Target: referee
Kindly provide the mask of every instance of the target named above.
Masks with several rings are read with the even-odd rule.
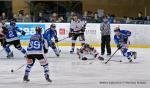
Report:
[[[107,50],[107,54],[108,56],[111,55],[111,46],[110,48],[111,35],[110,37],[111,32],[110,25],[106,16],[105,16],[103,20],[103,24],[102,22],[100,29],[101,31],[101,55],[104,55],[105,53],[105,46]]]

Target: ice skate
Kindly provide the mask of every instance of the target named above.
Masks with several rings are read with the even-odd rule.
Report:
[[[137,52],[132,52],[134,60],[135,59],[137,58]]]
[[[45,75],[45,78],[47,82],[52,82],[52,81],[49,77],[49,75]]]
[[[27,75],[26,74],[23,78],[24,83],[25,82],[29,82],[30,81]]]

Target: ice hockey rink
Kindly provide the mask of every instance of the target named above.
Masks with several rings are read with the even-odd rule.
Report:
[[[5,53],[4,51],[0,53],[0,88],[149,88],[150,86],[150,59],[149,57],[150,49],[146,48],[145,49],[139,48],[130,49],[138,52],[138,56],[136,60],[134,60],[134,63],[128,63],[128,60],[124,57],[122,57],[120,52],[117,53],[112,59],[117,61],[121,60],[124,62],[118,62],[110,61],[107,65],[102,62],[98,60],[93,60],[83,61],[79,60],[76,54],[69,54],[70,47],[60,47],[61,51],[61,54],[59,58],[57,58],[50,48],[50,52],[47,55],[49,63],[50,71],[50,76],[53,81],[52,83],[47,83],[45,80],[43,73],[43,69],[39,64],[37,60],[31,72],[30,78],[30,82],[25,84],[22,80],[24,73],[25,66],[16,72],[12,73],[11,74],[11,69],[16,69],[22,65],[26,63],[26,60],[21,53],[17,50],[13,48],[12,48],[14,52],[14,59],[6,59],[5,57]],[[96,48],[100,53],[100,48],[96,46]],[[107,60],[110,57],[104,56]],[[117,48],[113,48],[113,53],[116,49]]]

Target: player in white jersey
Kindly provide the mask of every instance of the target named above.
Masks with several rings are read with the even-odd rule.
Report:
[[[4,36],[3,30],[2,26],[3,28],[3,23],[1,19],[0,22],[0,40],[2,47],[4,42]]]
[[[89,45],[89,44],[84,44],[80,49],[77,48],[77,54],[78,54],[80,60],[81,59],[81,60],[88,60],[88,59],[91,59],[89,58],[90,57],[92,56],[92,60],[93,58],[96,58],[96,59],[102,60],[103,62],[104,58],[100,56],[100,55],[95,48]],[[88,57],[88,56],[90,56]]]
[[[71,20],[70,28],[69,37],[72,37],[72,47],[70,53],[73,53],[75,48],[75,44],[78,37],[79,37],[79,39],[82,45],[84,45],[85,41],[84,33],[85,31],[86,22],[84,21],[79,20],[81,19],[77,19],[79,18],[75,15],[73,18],[72,22]]]

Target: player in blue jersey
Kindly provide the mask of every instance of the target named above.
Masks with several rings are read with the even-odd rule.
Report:
[[[128,37],[132,36],[131,35],[131,32],[127,30],[120,30],[120,28],[119,27],[115,27],[117,28],[113,31],[115,32],[114,40],[118,48],[119,49],[120,49],[123,55],[124,56],[128,58],[129,62],[132,62],[132,58],[133,56],[135,60],[137,56],[137,53],[132,51],[128,51]]]
[[[17,33],[19,32],[23,35],[25,35],[25,32],[24,31],[19,29],[16,25],[15,21],[13,20],[9,23],[11,24],[4,28],[5,39],[7,41],[4,43],[4,47],[9,56],[7,57],[9,58],[13,56],[13,54],[10,49],[9,50],[10,45],[14,45],[15,47],[16,48],[24,54],[26,55],[26,50],[22,48],[19,37]]]
[[[27,65],[25,71],[25,73],[23,79],[25,82],[29,82],[30,81],[28,77],[29,77],[29,72],[30,74],[31,68],[32,68],[34,64],[36,59],[38,59],[41,66],[43,66],[44,70],[45,79],[49,82],[53,82],[52,81],[49,77],[49,68],[47,59],[44,57],[44,48],[46,48],[45,45],[44,39],[42,33],[41,35],[42,31],[42,28],[38,27],[36,27],[36,34],[35,34],[32,36],[31,36],[29,44],[27,48]]]
[[[51,24],[50,27],[51,28],[49,28],[44,32],[43,36],[48,45],[48,46],[52,48],[56,55],[57,56],[59,56],[59,52],[60,53],[56,47],[55,43],[59,42],[58,41],[57,33],[56,29],[56,25],[55,24]],[[54,37],[55,41],[55,42],[52,40]]]
[[[2,45],[3,49],[6,49],[4,48],[5,44],[4,46],[5,41],[5,37],[4,30],[6,28],[5,25],[6,27],[4,20],[1,20],[0,18],[0,39],[1,47]],[[6,52],[7,53],[7,57],[11,56]],[[13,54],[12,55],[13,57]]]

